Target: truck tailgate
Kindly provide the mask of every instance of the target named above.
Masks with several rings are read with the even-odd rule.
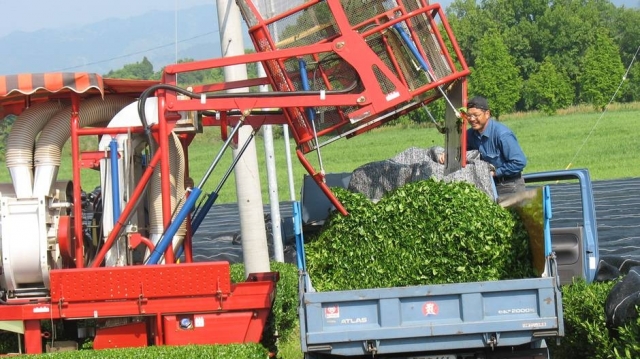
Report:
[[[301,310],[301,330],[303,351],[331,353],[337,355],[386,354],[489,347],[494,346],[512,346],[530,343],[534,337],[539,337],[563,335],[561,298],[554,277],[542,278],[388,288],[325,292],[304,292]]]

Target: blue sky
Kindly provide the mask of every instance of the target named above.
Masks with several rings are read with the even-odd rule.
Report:
[[[42,29],[68,27],[93,23],[112,18],[127,18],[132,16],[141,15],[152,10],[178,10],[204,4],[211,4],[214,8],[217,0],[97,0],[30,0],[26,1],[13,2],[10,8],[3,5],[2,12],[2,21],[0,21],[0,37],[7,35],[13,31],[20,31],[31,32]],[[446,6],[454,0],[441,0],[441,5]],[[287,0],[274,0],[278,2]]]
[[[178,10],[182,9],[205,4],[215,5],[217,0],[110,0],[106,1],[84,0],[31,0],[27,1],[14,1],[10,6],[2,6],[2,21],[0,21],[0,37],[15,31],[31,32],[42,29],[69,27],[97,22],[111,18],[125,18],[142,14],[154,10]],[[636,6],[640,5],[640,0],[612,0],[615,5]],[[441,0],[441,5],[446,6],[453,0]]]
[[[178,10],[204,4],[215,6],[216,0],[108,0],[104,1],[88,0],[31,0],[27,1],[12,2],[11,6],[2,6],[2,21],[0,21],[0,36],[4,36],[14,31],[31,32],[42,29],[68,27],[93,23],[112,18],[126,18],[146,13],[153,10]]]

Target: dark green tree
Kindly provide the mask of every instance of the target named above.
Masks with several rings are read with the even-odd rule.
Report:
[[[522,79],[518,69],[515,64],[515,59],[509,54],[508,50],[501,37],[496,31],[491,31],[478,41],[474,51],[476,63],[470,76],[470,94],[484,96],[488,98],[491,104],[492,114],[497,118],[502,114],[508,113],[514,110],[516,102],[520,99],[522,86]]]
[[[191,85],[196,85],[208,83],[215,83],[224,81],[223,68],[217,68],[215,69],[209,69],[187,72],[182,72],[177,75],[177,82],[179,86],[184,87]],[[178,60],[178,64],[187,63],[195,61],[193,58],[186,58]],[[164,71],[164,67],[161,71]]]
[[[543,35],[545,45],[543,49],[542,55],[550,57],[558,69],[568,75],[574,83],[579,72],[579,65],[577,60],[583,55],[583,52],[591,41],[591,33],[592,23],[585,23],[574,11],[564,6],[558,5],[552,7],[540,22],[540,29]]]
[[[620,50],[621,58],[622,62],[625,67],[630,67],[626,79],[627,86],[623,87],[623,92],[619,100],[625,102],[640,101],[640,65],[638,65],[640,45],[637,40],[640,38],[640,10],[636,9],[618,8],[610,31]]]
[[[621,61],[617,46],[608,35],[608,30],[601,28],[595,34],[596,38],[594,43],[586,50],[584,58],[582,62],[582,72],[578,79],[580,88],[580,99],[586,103],[592,104],[596,109],[603,110],[609,101],[616,92],[621,82],[625,71]]]
[[[136,79],[140,80],[159,79],[159,75],[155,74],[153,70],[153,66],[146,56],[145,56],[141,62],[137,62],[133,64],[129,64],[125,65],[122,69],[110,71],[104,76],[110,78]]]
[[[6,116],[2,120],[0,117],[0,161],[5,161],[6,147],[7,139],[10,132],[13,124],[18,117],[12,114],[11,114]]]
[[[595,41],[595,34],[597,29],[606,26],[616,8],[607,0],[560,0],[552,2],[548,10],[540,20],[538,26],[542,36],[543,45],[541,49],[541,58],[537,59],[540,63],[544,58],[549,56],[558,70],[568,75],[577,92],[577,79],[582,71],[579,59],[583,57],[587,48]]]
[[[475,0],[455,0],[447,9],[447,18],[450,24],[457,42],[468,65],[471,67],[475,65],[475,57],[472,52],[472,50],[485,33],[491,29],[497,29],[498,25],[489,17],[485,13]]]
[[[559,71],[548,57],[543,62],[537,72],[531,75],[529,79],[525,81],[523,89],[523,97],[525,104],[527,110],[539,110],[549,115],[553,114],[559,109],[571,105],[574,97],[574,91],[567,76]]]
[[[539,63],[543,58],[541,54],[543,39],[538,27],[538,22],[544,15],[549,7],[549,0],[487,0],[482,2],[482,7],[484,16],[490,17],[497,26],[505,44],[509,50],[510,55],[514,57],[517,66],[520,68],[522,77],[527,79],[531,73],[537,69]]]
[[[523,79],[528,79],[533,72],[539,67],[539,56],[541,52],[541,43],[539,31],[536,23],[528,22],[522,22],[511,28],[505,29],[503,36],[505,44],[509,50],[510,55],[514,58],[516,65],[519,69]]]
[[[623,86],[621,90],[621,94],[619,97],[619,101],[624,102],[632,102],[640,100],[640,67],[639,58],[636,58],[632,65],[628,70],[625,77],[625,86]]]
[[[552,61],[558,72],[568,75],[576,99],[579,95],[578,78],[583,71],[581,62],[586,50],[594,43],[596,30],[600,28],[608,28],[610,37],[617,46],[624,64],[630,64],[638,48],[637,40],[640,36],[640,10],[615,7],[610,0],[485,0],[481,1],[467,0],[455,0],[447,10],[447,16],[467,63],[477,71],[477,44],[484,35],[494,30],[499,33],[509,53],[514,59],[522,79],[527,80],[539,69],[543,61],[548,58]],[[632,68],[627,79],[629,85],[620,100],[629,101],[640,99],[640,91],[634,91],[634,82],[640,89],[640,79]],[[526,104],[522,97],[516,104],[516,110],[526,110]]]

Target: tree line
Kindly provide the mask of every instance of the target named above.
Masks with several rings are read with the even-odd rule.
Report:
[[[608,0],[481,0],[456,0],[446,9],[446,14],[465,59],[471,70],[469,78],[469,96],[482,95],[490,99],[493,114],[497,116],[510,112],[535,110],[551,114],[559,109],[579,104],[591,104],[597,109],[603,109],[612,98],[618,102],[631,102],[640,100],[640,67],[634,60],[640,45],[640,10],[615,6]],[[159,79],[162,71],[154,72],[152,65],[146,57],[141,61],[107,73],[106,77],[149,79]],[[179,82],[188,84],[224,81],[222,68],[179,75]],[[439,100],[429,107],[440,115],[445,105]],[[255,76],[255,64],[249,64],[250,77]],[[424,121],[423,114],[413,114],[413,120]],[[178,62],[187,62],[193,59],[183,59]]]
[[[591,104],[597,109],[603,109],[612,98],[618,102],[631,102],[640,100],[640,68],[634,60],[640,45],[640,11],[636,9],[617,7],[607,0],[484,0],[479,3],[472,0],[455,0],[447,9],[446,14],[466,60],[472,71],[469,77],[469,94],[481,94],[491,99],[497,114],[518,111],[537,110],[551,114],[559,109],[578,104]]]

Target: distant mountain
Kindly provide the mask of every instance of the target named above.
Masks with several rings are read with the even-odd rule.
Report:
[[[146,56],[157,71],[164,66],[176,62],[176,48],[175,13],[170,11],[152,11],[144,15],[123,19],[112,19],[84,26],[60,30],[41,30],[31,33],[15,32],[0,39],[0,74],[13,74],[27,72],[74,71],[84,71],[104,74],[112,70],[121,69],[123,65],[139,62]],[[178,59],[188,58],[203,59],[220,57],[220,49],[217,15],[213,6],[203,5],[182,11],[178,17],[177,50]],[[245,48],[253,48],[247,34],[244,39]]]

